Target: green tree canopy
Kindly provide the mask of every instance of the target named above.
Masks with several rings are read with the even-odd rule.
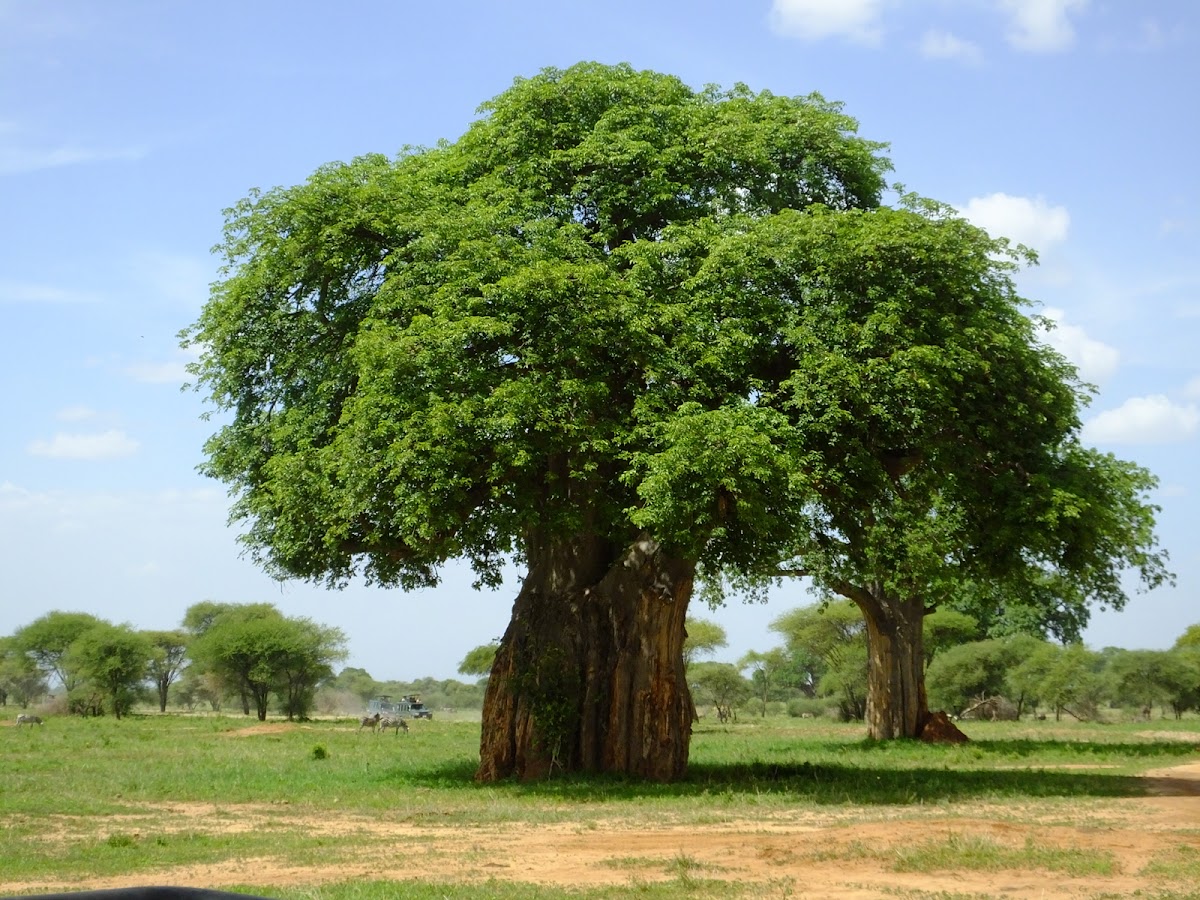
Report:
[[[16,631],[13,636],[17,646],[23,649],[47,675],[53,675],[68,693],[77,687],[81,677],[73,665],[68,654],[70,647],[81,635],[99,625],[108,623],[90,614],[79,612],[65,612],[56,610],[48,613]]]
[[[274,573],[341,584],[358,572],[370,581],[404,587],[434,585],[444,560],[466,558],[484,584],[497,584],[506,557],[527,567],[510,632],[501,642],[484,718],[480,777],[537,776],[553,766],[619,770],[663,779],[682,774],[692,711],[681,660],[686,605],[697,563],[753,565],[779,556],[786,510],[775,510],[777,479],[760,484],[776,418],[755,416],[752,394],[785,374],[788,342],[754,299],[690,284],[709,247],[755,220],[821,204],[832,211],[879,204],[888,163],[837,105],[817,96],[781,97],[744,88],[692,90],[672,76],[587,63],[519,80],[454,144],[325,166],[302,185],[253,194],[227,212],[224,276],[185,341],[202,349],[195,373],[217,409],[230,416],[207,443],[205,472],[229,484],[251,554]],[[642,516],[657,460],[676,451],[676,423],[691,432],[697,410],[710,411],[738,436],[724,454],[705,450],[695,491],[710,501],[683,543]]]
[[[224,422],[206,444],[206,473],[229,484],[251,554],[274,573],[341,585],[357,573],[381,585],[434,585],[445,560],[467,559],[483,584],[495,585],[508,558],[527,570],[487,688],[479,778],[538,777],[555,768],[609,770],[669,780],[684,773],[692,708],[681,658],[687,605],[697,573],[709,584],[763,584],[782,572],[803,573],[863,609],[871,648],[873,736],[913,735],[923,719],[921,618],[967,577],[1020,592],[1041,571],[1065,572],[1089,599],[1121,605],[1120,569],[1133,565],[1152,583],[1163,575],[1154,547],[1147,473],[1078,444],[1080,389],[1068,364],[1040,342],[1010,279],[1020,257],[938,204],[912,199],[895,209],[880,207],[889,162],[839,106],[817,95],[782,97],[741,87],[695,91],[671,76],[587,63],[516,81],[456,143],[322,167],[303,185],[253,194],[227,212],[223,276],[184,341],[202,351],[194,370]]]
[[[1114,700],[1123,705],[1141,707],[1147,711],[1156,704],[1170,705],[1177,717],[1196,704],[1200,696],[1200,655],[1190,649],[1158,650],[1133,650],[1119,649],[1106,659],[1105,674]]]
[[[925,616],[923,627],[923,644],[925,652],[925,664],[927,668],[939,653],[972,642],[981,636],[979,623],[972,617],[949,607],[937,609]]]
[[[708,703],[714,706],[721,721],[731,721],[734,717],[736,708],[752,695],[752,686],[740,673],[736,666],[726,663],[704,661],[694,663],[688,673],[697,693],[696,700],[698,705]]]
[[[33,659],[18,642],[14,636],[0,638],[0,705],[7,705],[11,701],[24,708],[48,692],[45,674]]]
[[[781,615],[771,622],[770,629],[783,635],[794,673],[799,669],[801,686],[810,696],[821,695],[835,697],[844,719],[861,719],[865,711],[867,658],[866,625],[861,611],[851,600],[832,599],[827,601],[796,608]]]
[[[1029,635],[1014,635],[1007,637],[975,641],[944,649],[929,665],[927,673],[928,693],[931,706],[958,714],[975,702],[1002,696],[1014,703],[1019,715],[1027,701],[1035,697],[1040,680],[1033,687],[1014,691],[1010,673],[1044,646],[1054,652],[1057,648]]]
[[[728,636],[726,630],[719,624],[707,619],[688,617],[685,622],[686,636],[683,645],[683,654],[685,667],[690,666],[700,656],[709,656],[728,645]]]
[[[147,676],[149,663],[154,655],[154,647],[149,639],[129,625],[116,625],[100,622],[81,634],[72,644],[67,654],[70,667],[81,674],[91,689],[104,697],[117,719],[130,710],[138,695],[139,688]]]
[[[326,682],[326,686],[336,691],[346,691],[356,696],[365,704],[373,697],[382,693],[378,682],[364,669],[357,667],[345,667],[333,678]]]
[[[160,712],[166,712],[169,690],[179,677],[186,662],[190,637],[186,632],[179,630],[159,631],[142,632],[152,646],[152,654],[147,667],[147,675],[154,685],[158,696]]]
[[[1188,626],[1184,633],[1178,637],[1173,645],[1175,649],[1200,649],[1200,624],[1196,624]]]
[[[789,661],[786,651],[781,648],[774,648],[767,651],[749,651],[738,660],[739,671],[750,671],[750,681],[759,700],[761,715],[765,718],[767,711],[767,704],[782,674],[787,670]]]
[[[487,677],[491,672],[499,645],[499,641],[494,641],[487,644],[480,645],[470,650],[459,664],[457,671],[461,674],[470,676]]]
[[[344,634],[338,629],[320,625],[306,618],[286,618],[270,604],[225,605],[207,620],[203,633],[192,641],[190,653],[197,666],[217,674],[228,684],[238,686],[252,702],[260,722],[266,719],[272,694],[278,695],[283,710],[289,719],[302,718],[310,711],[317,685],[332,675],[332,664],[346,657]]]

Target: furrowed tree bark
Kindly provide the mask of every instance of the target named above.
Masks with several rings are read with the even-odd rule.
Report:
[[[914,738],[919,736],[929,717],[924,678],[923,630],[924,604],[919,600],[898,598],[887,594],[880,585],[872,585],[851,595],[864,614],[868,644],[868,687],[866,713],[868,736],[873,739]]]
[[[657,543],[645,536],[623,549],[587,536],[532,548],[529,572],[515,601],[512,618],[499,647],[485,697],[478,781],[489,782],[511,777],[526,781],[545,777],[556,771],[617,773],[664,782],[683,777],[687,765],[693,708],[683,663],[684,622],[693,584],[694,565],[664,553]]]

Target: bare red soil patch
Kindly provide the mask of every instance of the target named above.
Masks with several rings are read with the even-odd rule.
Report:
[[[399,848],[421,847],[420,877],[449,882],[503,880],[561,886],[599,886],[672,880],[685,865],[692,877],[754,886],[758,897],[871,898],[917,893],[1030,900],[1034,898],[1154,895],[1164,886],[1144,870],[1152,857],[1182,850],[1200,853],[1200,763],[1147,773],[1153,797],[1090,802],[1077,821],[1060,806],[1052,810],[967,803],[952,806],[803,809],[762,819],[699,826],[630,824],[612,820],[539,826],[516,824],[440,827],[384,817],[346,816],[324,813],[312,818],[284,806],[164,804],[158,828],[220,833],[244,832],[269,824],[318,834],[363,836],[363,850],[344,853],[327,865],[296,865],[282,858],[235,858],[213,865],[180,867],[118,878],[0,885],[2,892],[94,889],[160,884],[217,888],[249,884],[317,885],[354,879],[404,880],[394,863]],[[890,852],[951,838],[984,839],[1013,849],[1034,845],[1108,854],[1116,863],[1115,875],[1072,877],[1040,870],[897,872],[890,863]],[[57,839],[54,823],[48,823],[47,840]],[[128,823],[113,821],[113,831],[127,830]]]

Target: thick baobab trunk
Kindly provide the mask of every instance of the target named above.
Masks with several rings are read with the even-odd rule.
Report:
[[[887,595],[878,585],[855,593],[854,599],[864,614],[868,644],[868,685],[866,716],[869,738],[881,740],[918,737],[929,718],[924,677],[923,632],[924,604],[919,600],[901,599]]]
[[[591,538],[534,546],[529,553],[530,569],[514,605],[512,618],[497,653],[484,702],[479,780],[487,782],[512,777],[527,781],[555,772],[610,772],[667,782],[683,776],[687,765],[693,708],[683,665],[684,622],[693,584],[693,564],[667,556],[653,540],[643,537],[625,549]]]

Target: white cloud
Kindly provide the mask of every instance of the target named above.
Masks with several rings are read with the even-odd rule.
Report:
[[[200,347],[193,347],[177,350],[175,354],[175,359],[161,362],[146,362],[132,363],[124,366],[123,373],[143,383],[162,384],[170,383],[181,384],[188,382],[191,377],[187,370],[187,366],[201,357]]]
[[[71,303],[87,303],[96,302],[100,297],[91,293],[62,288],[52,285],[23,282],[0,280],[0,303],[62,304]]]
[[[1184,395],[1190,398],[1200,399],[1200,376],[1197,376],[1188,382],[1184,389]]]
[[[215,277],[213,264],[206,258],[155,251],[146,251],[137,254],[132,261],[131,270],[139,281],[146,289],[145,293],[156,306],[165,301],[185,307],[198,310],[208,298],[210,284]]]
[[[1045,317],[1053,321],[1054,327],[1041,333],[1042,339],[1076,366],[1083,381],[1099,385],[1117,370],[1121,355],[1117,349],[1091,337],[1081,327],[1067,323],[1063,310],[1048,307],[1044,312]]]
[[[987,231],[994,237],[1005,237],[1040,251],[1066,239],[1069,230],[1070,216],[1065,207],[1049,205],[1043,197],[1027,198],[998,192],[983,197],[973,198],[960,210],[964,217]]]
[[[87,460],[110,459],[132,456],[137,450],[140,444],[120,430],[111,429],[105,432],[89,434],[71,434],[59,433],[49,440],[37,440],[28,445],[28,451],[31,455],[57,459],[70,459]]]
[[[0,176],[22,174],[45,169],[107,161],[136,161],[147,155],[147,149],[138,147],[105,149],[65,146],[53,148],[36,149],[12,146],[0,146]]]
[[[1083,435],[1086,440],[1098,443],[1123,443],[1152,444],[1178,442],[1192,437],[1200,426],[1200,411],[1194,403],[1176,404],[1163,394],[1131,398],[1115,409],[1104,411],[1085,424]]]
[[[934,29],[928,31],[923,35],[919,49],[922,56],[933,59],[950,59],[957,60],[971,64],[979,64],[982,60],[982,53],[978,45],[966,40],[961,39],[947,31]]]
[[[56,418],[61,421],[74,422],[83,421],[96,417],[96,412],[88,407],[80,405],[63,408],[56,413]]]
[[[1086,9],[1090,0],[1000,0],[1000,8],[1011,16],[1007,37],[1010,44],[1017,49],[1035,52],[1051,52],[1066,49],[1073,44],[1075,35],[1069,14]]]
[[[781,35],[813,41],[831,37],[844,37],[858,43],[873,45],[880,42],[882,35],[881,17],[885,0],[773,0],[770,16],[771,28]]]
[[[182,384],[189,379],[185,361],[174,361],[158,363],[137,363],[126,366],[124,372],[139,382],[155,384],[172,383]]]

